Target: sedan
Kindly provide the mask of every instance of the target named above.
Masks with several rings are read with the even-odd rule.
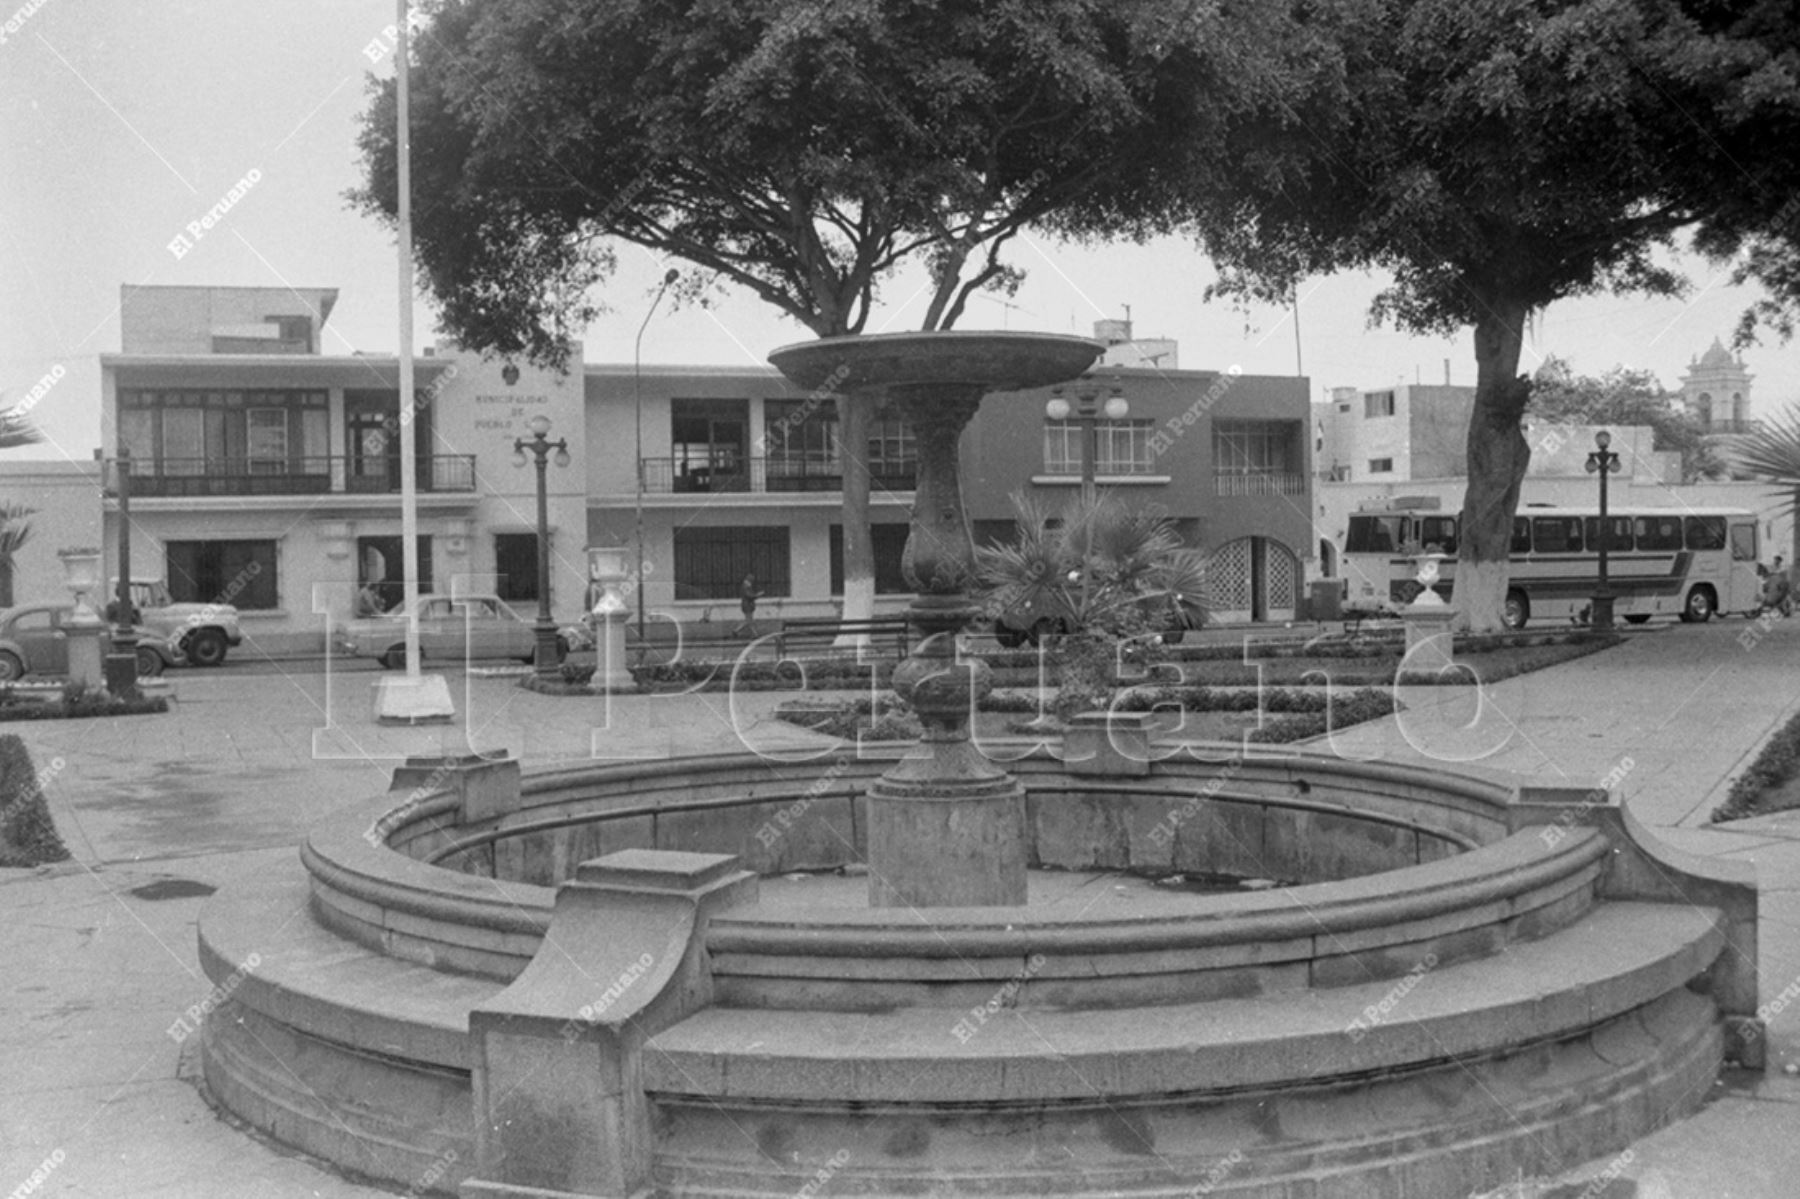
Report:
[[[418,598],[420,658],[444,661],[465,661],[483,658],[512,658],[531,664],[535,655],[535,627],[504,601],[492,595],[426,596]],[[339,650],[351,656],[374,658],[390,669],[402,669],[405,664],[406,617],[398,610],[379,616],[354,619],[341,626],[336,639]],[[559,633],[556,658],[560,662],[570,649],[567,639]]]
[[[73,604],[38,603],[17,606],[0,612],[0,682],[16,681],[29,675],[48,676],[67,676],[69,672],[68,638],[70,622],[74,612]],[[166,661],[158,645],[143,641],[136,646],[138,673],[141,677],[156,677],[162,673]],[[109,630],[102,633],[102,654],[108,652],[110,644]]]

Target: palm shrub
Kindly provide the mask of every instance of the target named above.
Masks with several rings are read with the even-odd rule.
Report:
[[[1157,655],[1160,633],[1172,627],[1196,627],[1205,620],[1205,562],[1202,554],[1184,545],[1174,523],[1160,507],[1131,508],[1111,496],[1072,497],[1053,516],[1048,505],[1017,491],[1011,497],[1017,529],[1012,542],[977,549],[978,592],[988,615],[997,619],[1012,611],[1053,614],[1070,632],[1051,639],[1045,649],[1057,670],[1058,690],[1050,709],[1062,720],[1076,712],[1105,707],[1111,698],[1114,666],[1122,656],[1146,660]]]
[[[1793,541],[1789,561],[1796,570],[1800,570],[1800,412],[1791,411],[1783,416],[1766,420],[1757,431],[1742,438],[1734,448],[1735,456],[1743,469],[1776,485],[1778,494],[1785,501],[1784,506],[1794,522]]]

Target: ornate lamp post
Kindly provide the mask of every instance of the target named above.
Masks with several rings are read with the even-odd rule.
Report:
[[[557,670],[557,633],[550,611],[549,533],[546,468],[553,450],[558,468],[566,468],[571,461],[565,439],[550,442],[547,437],[551,422],[547,416],[540,414],[531,418],[527,425],[532,434],[530,439],[515,439],[515,467],[522,467],[534,459],[536,468],[538,611],[535,627],[535,673],[540,677],[553,676]]]
[[[1604,429],[1595,434],[1596,450],[1588,454],[1585,465],[1587,473],[1598,474],[1599,482],[1598,559],[1598,586],[1592,598],[1592,625],[1596,630],[1611,631],[1613,627],[1613,596],[1609,580],[1610,523],[1608,513],[1608,475],[1620,469],[1620,454],[1609,452],[1610,433]]]
[[[1052,389],[1052,398],[1046,402],[1046,415],[1054,421],[1066,421],[1073,411],[1081,426],[1081,495],[1084,509],[1091,514],[1096,499],[1097,425],[1102,412],[1108,421],[1121,421],[1130,413],[1129,403],[1116,379],[1110,383],[1110,394],[1102,406],[1100,401],[1101,381],[1093,375],[1083,375],[1073,389],[1076,402],[1073,410],[1064,395],[1064,387]],[[1085,568],[1092,555],[1092,519],[1085,521],[1083,555],[1084,567],[1082,581],[1084,606],[1089,573]]]
[[[1053,421],[1067,421],[1072,412],[1081,424],[1081,485],[1083,502],[1091,505],[1096,496],[1097,424],[1102,415],[1109,421],[1120,421],[1129,415],[1130,407],[1117,381],[1110,383],[1110,394],[1102,406],[1100,401],[1101,381],[1090,375],[1082,378],[1073,390],[1076,402],[1073,408],[1064,396],[1064,387],[1053,388],[1051,399],[1046,404],[1046,415]]]

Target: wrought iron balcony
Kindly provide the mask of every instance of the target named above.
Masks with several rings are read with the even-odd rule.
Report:
[[[307,456],[278,459],[225,458],[132,458],[131,493],[133,497],[197,497],[271,495],[386,494],[400,491],[400,464],[394,459],[335,456]],[[421,493],[466,493],[475,491],[475,455],[422,455],[418,457],[417,486]]]
[[[1215,475],[1214,493],[1218,496],[1238,497],[1305,494],[1307,481],[1303,474],[1294,472],[1261,471],[1251,472],[1219,473]]]
[[[841,491],[843,483],[842,464],[834,459],[798,455],[781,457],[647,458],[643,460],[645,493],[653,494],[781,493]],[[871,461],[871,488],[876,491],[909,491],[915,488],[916,459]]]

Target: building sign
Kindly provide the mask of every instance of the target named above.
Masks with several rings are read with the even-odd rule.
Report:
[[[475,394],[472,398],[477,407],[474,428],[478,431],[491,431],[514,435],[524,435],[527,431],[524,424],[533,416],[550,408],[550,397],[546,394],[508,393]]]

